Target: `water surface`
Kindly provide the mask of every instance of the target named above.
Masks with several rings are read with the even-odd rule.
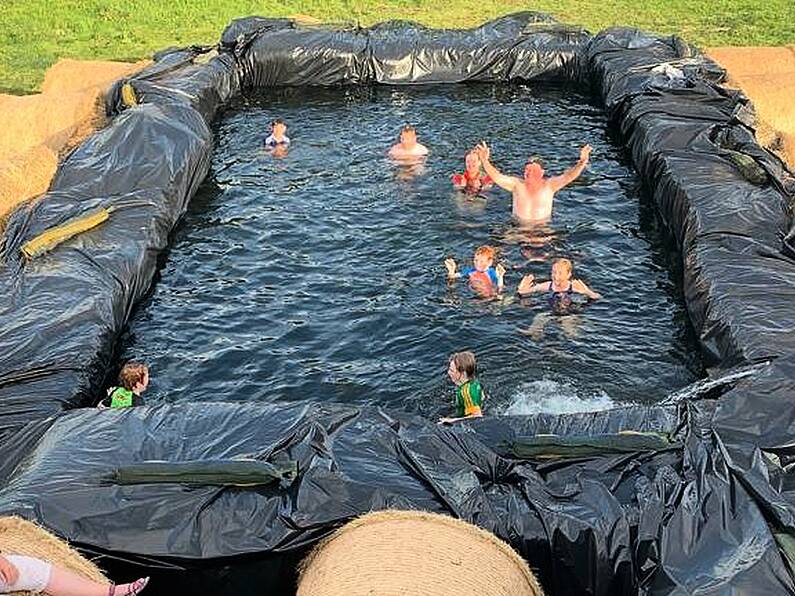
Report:
[[[376,404],[435,416],[449,409],[451,387],[445,375],[449,353],[469,348],[477,353],[490,412],[520,413],[577,411],[656,401],[703,375],[697,348],[684,308],[677,263],[638,177],[609,131],[602,110],[570,90],[487,85],[333,90],[285,89],[240,99],[218,120],[212,169],[177,232],[156,288],[131,321],[122,358],[149,362],[153,378],[147,401],[213,400],[310,401]],[[524,231],[510,220],[510,194],[496,189],[479,198],[453,192],[449,175],[462,169],[464,151],[482,138],[491,143],[494,161],[504,172],[519,174],[529,154],[543,155],[547,172],[558,173],[575,163],[581,143],[593,145],[592,163],[579,181],[557,195],[552,225],[545,231]],[[513,294],[523,273],[547,279],[551,257],[566,256],[575,261],[575,273],[606,298],[566,317],[551,316],[545,299],[519,299]],[[496,245],[507,268],[508,291],[502,300],[479,299],[463,282],[448,287],[442,262],[449,255],[468,265],[475,246]],[[432,153],[421,173],[397,168],[384,157],[402,124],[412,122]],[[293,144],[286,158],[276,158],[262,150],[270,119],[284,118]]]

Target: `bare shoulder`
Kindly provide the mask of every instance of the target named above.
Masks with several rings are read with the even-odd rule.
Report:
[[[588,287],[582,280],[578,279],[573,279],[572,282],[572,286],[574,290],[579,291],[586,290],[589,288]]]

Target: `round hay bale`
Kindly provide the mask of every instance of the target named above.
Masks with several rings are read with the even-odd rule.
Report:
[[[42,528],[31,522],[13,516],[11,517],[0,517],[0,553],[21,555],[39,558],[89,579],[100,582],[107,582],[107,579],[95,564],[82,556],[65,542],[57,538]],[[10,594],[26,596],[33,596],[32,592],[14,592]]]
[[[390,510],[365,515],[347,524],[317,546],[301,565],[298,592],[298,596],[461,596],[541,596],[543,591],[524,560],[509,546],[491,533],[451,517],[423,512]]]

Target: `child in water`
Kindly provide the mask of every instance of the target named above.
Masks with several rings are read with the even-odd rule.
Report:
[[[100,406],[107,408],[123,408],[144,405],[144,401],[141,395],[147,388],[149,383],[149,371],[146,365],[134,362],[131,362],[124,365],[119,374],[118,378],[119,386],[111,387],[108,391],[108,396],[102,400]]]
[[[531,274],[526,275],[519,284],[518,293],[524,295],[535,293],[547,293],[553,312],[560,314],[566,313],[572,305],[572,298],[575,293],[584,295],[593,300],[603,298],[600,294],[591,290],[582,280],[572,278],[573,270],[571,260],[564,258],[558,258],[553,261],[551,269],[551,281],[539,283],[535,283],[535,277]]]
[[[388,154],[390,158],[402,161],[409,161],[418,159],[427,156],[429,151],[425,146],[417,142],[417,136],[416,129],[410,125],[405,125],[400,132],[400,141],[391,147]]]
[[[450,359],[448,369],[448,376],[456,386],[455,399],[456,417],[442,417],[438,423],[445,424],[452,423],[463,420],[482,416],[482,405],[484,398],[484,392],[477,378],[477,367],[474,352],[466,351],[453,354]]]
[[[499,263],[495,268],[493,265],[496,254],[495,248],[484,244],[475,250],[473,261],[474,267],[468,267],[458,272],[455,260],[451,258],[446,259],[444,263],[447,270],[448,280],[454,280],[465,275],[469,280],[471,287],[481,295],[491,296],[502,291],[504,284],[505,267]]]
[[[455,188],[470,193],[477,193],[492,186],[493,183],[490,177],[486,174],[481,175],[481,162],[477,153],[473,150],[468,153],[465,158],[465,170],[463,174],[455,173],[452,177],[452,182]]]
[[[265,139],[264,144],[267,149],[275,149],[279,147],[286,148],[290,145],[290,139],[286,135],[287,125],[282,119],[274,119],[271,123],[271,134]]]
[[[131,583],[118,585],[90,580],[38,558],[3,553],[0,557],[0,594],[24,592],[43,593],[53,596],[138,596],[148,583],[150,578],[142,578]]]

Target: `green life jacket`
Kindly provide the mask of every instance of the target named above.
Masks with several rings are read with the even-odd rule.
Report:
[[[133,399],[134,395],[133,392],[122,387],[116,387],[111,394],[111,401],[110,408],[120,408],[131,407],[133,404]]]
[[[481,413],[483,391],[479,382],[477,379],[472,379],[463,384],[456,389],[456,417],[462,417],[476,415]]]

